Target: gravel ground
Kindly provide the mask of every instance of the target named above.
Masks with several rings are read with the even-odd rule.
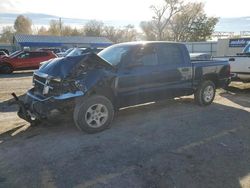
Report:
[[[118,112],[111,128],[101,133],[89,135],[78,131],[74,126],[71,119],[59,118],[53,123],[47,123],[37,127],[33,127],[16,116],[16,108],[6,105],[10,100],[10,93],[14,91],[21,96],[31,85],[32,72],[21,72],[10,75],[0,75],[0,187],[98,187],[117,187],[121,188],[134,187],[174,187],[179,188],[188,187],[197,188],[204,187],[219,188],[223,187],[230,188],[250,188],[250,84],[234,83],[227,92],[219,89],[214,103],[207,107],[200,107],[194,104],[192,96],[124,109]]]

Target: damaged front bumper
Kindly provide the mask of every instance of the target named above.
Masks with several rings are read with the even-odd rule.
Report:
[[[71,103],[74,98],[83,96],[85,94],[81,91],[77,91],[73,93],[69,92],[70,93],[66,93],[56,96],[52,96],[46,97],[39,95],[35,94],[34,89],[34,88],[27,92],[26,96],[24,101],[20,100],[13,92],[12,95],[16,101],[13,103],[19,106],[18,115],[21,118],[31,123],[33,123],[38,120],[46,119],[56,111],[65,107]]]

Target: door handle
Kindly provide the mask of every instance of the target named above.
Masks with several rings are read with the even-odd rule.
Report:
[[[229,61],[235,61],[235,58],[229,58]]]

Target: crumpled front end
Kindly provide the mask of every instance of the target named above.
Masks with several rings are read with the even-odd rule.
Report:
[[[54,114],[65,109],[68,109],[74,104],[72,99],[79,97],[84,95],[84,87],[78,82],[74,80],[70,81],[71,80],[62,80],[58,78],[55,78],[43,73],[36,71],[33,76],[33,88],[27,91],[24,102],[16,99],[16,104],[20,106],[18,116],[23,119],[27,121],[32,123],[33,121],[38,120],[46,119]]]
[[[95,75],[102,75],[96,69],[96,67],[107,67],[112,68],[111,66],[95,54],[86,54],[88,55],[74,57],[58,58],[48,61],[41,66],[39,70],[35,71],[33,77],[33,88],[27,92],[26,97],[24,101],[20,101],[17,97],[14,96],[17,102],[16,102],[20,107],[18,114],[21,118],[27,121],[31,122],[34,120],[47,118],[56,111],[68,111],[75,103],[74,98],[84,96],[92,85],[94,85],[96,80],[93,78],[99,78]]]

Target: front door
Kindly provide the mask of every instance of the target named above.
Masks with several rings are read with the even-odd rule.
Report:
[[[14,63],[16,68],[18,69],[30,67],[31,61],[30,52],[24,52],[20,54],[13,59],[13,63]]]
[[[158,59],[155,48],[156,47],[148,45],[144,46],[144,45],[138,47],[125,57],[122,63],[122,67],[119,71],[117,81],[117,89],[118,95],[121,100],[119,101],[121,106],[131,105],[145,102],[152,101],[156,94],[157,88],[157,79],[156,75],[158,74]]]

